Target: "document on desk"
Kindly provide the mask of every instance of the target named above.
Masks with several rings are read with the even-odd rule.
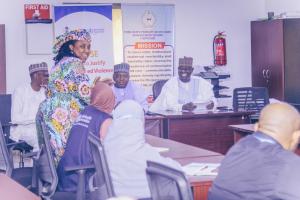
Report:
[[[192,176],[214,176],[218,174],[218,169],[220,165],[219,163],[190,163],[190,164],[183,166],[183,170],[187,175]]]
[[[157,152],[161,153],[169,151],[169,148],[163,147],[153,147]]]
[[[213,102],[209,101],[207,102],[200,102],[194,103],[197,107],[196,106],[196,110],[207,110],[207,106],[211,103]]]

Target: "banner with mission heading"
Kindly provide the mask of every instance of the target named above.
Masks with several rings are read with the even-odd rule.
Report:
[[[154,82],[158,80],[168,79],[173,76],[174,64],[174,5],[154,4],[148,5],[150,4],[122,4],[123,37],[123,41],[124,61],[130,64],[130,79],[133,81],[143,85],[150,94]]]

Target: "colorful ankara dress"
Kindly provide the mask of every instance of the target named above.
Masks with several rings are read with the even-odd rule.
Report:
[[[58,162],[64,151],[64,150],[70,130],[80,111],[89,103],[90,95],[90,90],[89,79],[85,72],[83,64],[80,59],[73,57],[65,57],[55,65],[50,72],[47,98],[40,106],[40,110],[43,116],[42,116],[50,135],[50,141],[56,157],[56,162]]]

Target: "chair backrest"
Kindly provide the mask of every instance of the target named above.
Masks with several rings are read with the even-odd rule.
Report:
[[[2,128],[2,125],[0,120],[0,173],[4,173],[8,176],[11,177],[13,168],[13,161],[10,153],[7,147],[6,142]]]
[[[154,100],[158,97],[161,92],[163,85],[168,81],[166,80],[159,80],[155,82],[152,87],[153,94],[153,98]]]
[[[39,194],[43,197],[50,197],[55,193],[57,186],[58,182],[58,178],[55,165],[54,162],[53,152],[50,145],[50,141],[49,139],[50,135],[48,132],[44,122],[41,123],[44,142],[45,143],[41,145],[41,147],[37,162],[37,174],[39,185]]]
[[[260,111],[265,105],[269,104],[269,97],[267,88],[263,87],[245,87],[241,88],[235,88],[233,92],[233,110],[236,111],[254,111],[257,113],[253,115],[250,117],[259,119],[258,118]]]
[[[146,170],[149,186],[151,193],[152,200],[168,199],[173,200],[193,200],[193,197],[190,185],[188,181],[183,172],[169,167],[152,161],[147,161],[147,166]]]
[[[11,122],[11,114],[12,98],[11,94],[0,94],[0,122],[1,120],[2,124],[6,124],[10,122]],[[3,130],[6,140],[9,137],[10,127],[11,126],[5,126],[4,130]]]
[[[0,116],[0,121],[3,123],[7,123],[11,121],[11,107],[12,101],[11,103],[12,99],[11,94],[0,94],[0,111],[1,109]]]
[[[98,137],[91,133],[89,133],[88,139],[92,156],[95,168],[94,181],[94,186],[96,189],[96,191],[92,193],[97,193],[97,200],[106,200],[107,198],[114,197],[115,195],[108,165],[104,149]]]

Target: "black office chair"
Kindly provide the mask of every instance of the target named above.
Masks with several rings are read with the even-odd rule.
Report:
[[[79,174],[78,187],[77,193],[60,191],[56,191],[58,182],[58,178],[55,164],[54,163],[54,157],[52,149],[50,145],[50,141],[49,139],[50,135],[43,121],[41,125],[44,142],[41,146],[40,152],[38,156],[36,161],[37,167],[37,171],[38,193],[43,199],[52,200],[64,200],[69,199],[84,200],[89,199],[89,195],[86,193],[84,179],[85,181],[85,171],[94,167],[76,166],[69,167],[65,169],[68,172],[75,171]]]
[[[106,200],[107,198],[114,197],[115,193],[113,187],[112,181],[109,170],[104,149],[98,137],[97,138],[94,134],[90,133],[88,137],[88,139],[93,160],[95,167],[95,172],[93,182],[93,188],[94,188],[93,192],[91,192],[92,199],[97,200]]]
[[[254,111],[255,113],[256,114],[250,115],[250,118],[251,122],[255,122],[258,120],[261,109],[266,105],[269,104],[269,97],[267,88],[263,87],[245,87],[241,88],[235,88],[233,92],[233,110],[236,111]]]
[[[162,200],[160,199],[169,200],[193,200],[193,197],[190,185],[184,173],[175,169],[169,167],[152,161],[147,161],[147,167],[146,172],[150,190],[151,192],[152,200]]]
[[[15,141],[14,141],[9,138],[10,134],[10,127],[16,125],[11,124],[11,114],[12,98],[11,94],[1,94],[0,97],[0,111],[1,109],[0,116],[0,121],[2,122],[2,126],[4,134],[6,141],[6,143],[15,143]],[[24,154],[30,152],[33,148],[33,147],[29,145],[24,141],[20,142],[19,142],[15,145],[14,146],[14,150],[18,150],[20,153],[20,160],[19,165],[20,167],[24,167]]]
[[[0,94],[0,111],[1,109],[0,116],[0,121],[2,122],[2,126],[5,137],[8,143],[9,134],[10,130],[11,123],[10,125],[11,119],[11,94]]]
[[[12,144],[6,145],[6,141],[3,133],[1,121],[0,124],[0,173],[4,173],[25,187],[30,188],[31,188],[32,184],[33,167],[14,168],[13,164],[13,160],[11,152],[14,147],[15,144],[10,143]]]
[[[2,129],[2,125],[0,128],[0,151],[1,149],[0,156],[0,173],[5,173],[6,175],[11,177],[13,168],[13,161],[8,149],[6,145],[6,142],[4,138],[4,135]],[[0,124],[1,126],[1,121]]]
[[[152,87],[153,95],[153,100],[154,100],[158,97],[161,92],[162,88],[167,81],[168,80],[159,80],[155,82]]]

